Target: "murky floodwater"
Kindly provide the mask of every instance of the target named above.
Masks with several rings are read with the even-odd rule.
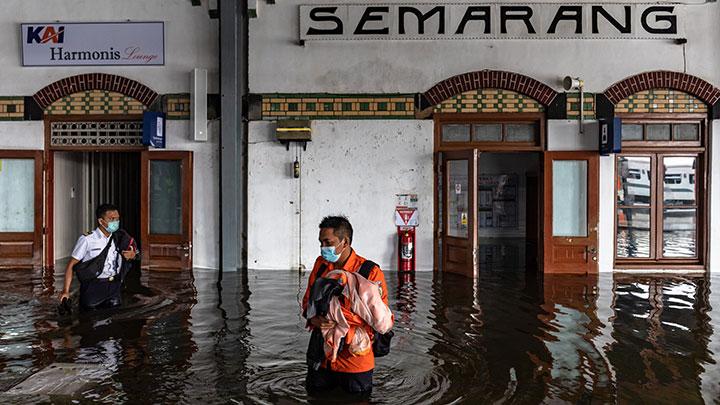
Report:
[[[401,280],[396,273],[388,273],[391,306],[396,316],[396,334],[390,356],[378,359],[372,403],[422,403],[720,403],[720,305],[710,305],[720,299],[720,278],[635,276],[567,277],[538,278],[515,273],[484,273],[476,285],[464,278],[418,273],[413,280]],[[215,273],[199,269],[193,273],[147,273],[133,286],[124,308],[119,311],[58,317],[54,303],[60,280],[29,271],[0,271],[0,393],[52,363],[103,363],[109,376],[72,398],[1,396],[0,403],[84,400],[111,403],[292,403],[309,401],[303,389],[305,350],[309,337],[297,306],[308,276],[289,271],[224,274],[219,287]]]

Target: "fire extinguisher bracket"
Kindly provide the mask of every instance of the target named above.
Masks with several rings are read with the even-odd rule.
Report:
[[[415,240],[416,228],[418,224],[418,216],[417,209],[408,207],[396,207],[395,216],[395,222],[397,227],[398,239],[398,271],[403,272],[415,272],[416,245]]]

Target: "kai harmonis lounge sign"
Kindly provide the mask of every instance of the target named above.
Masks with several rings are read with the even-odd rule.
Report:
[[[432,39],[671,39],[683,37],[681,30],[685,13],[685,6],[669,3],[549,3],[501,3],[424,4],[376,4],[368,5],[346,4],[324,5],[300,5],[300,40],[415,40]]]
[[[22,66],[64,66],[139,65],[143,66],[164,65],[164,22],[118,22],[114,23],[29,23],[21,24],[22,51]]]

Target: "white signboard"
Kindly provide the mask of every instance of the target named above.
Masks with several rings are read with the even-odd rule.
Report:
[[[682,38],[686,6],[670,3],[642,3],[627,1],[626,4],[615,2],[585,3],[529,3],[431,3],[375,4],[370,5],[352,4],[300,5],[300,40],[407,40],[430,39],[665,39]]]
[[[21,23],[22,53],[23,66],[70,66],[131,65],[151,66],[164,65],[164,22],[118,22],[116,23]]]

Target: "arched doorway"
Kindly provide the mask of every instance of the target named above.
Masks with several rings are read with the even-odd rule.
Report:
[[[557,93],[550,87],[532,78],[511,72],[486,70],[459,75],[439,83],[420,96],[421,114],[432,115],[435,122],[435,165],[436,169],[435,206],[435,264],[443,271],[475,277],[480,269],[491,270],[537,269],[541,265],[542,243],[541,233],[542,181],[542,158],[546,140],[546,110],[556,101]]]

